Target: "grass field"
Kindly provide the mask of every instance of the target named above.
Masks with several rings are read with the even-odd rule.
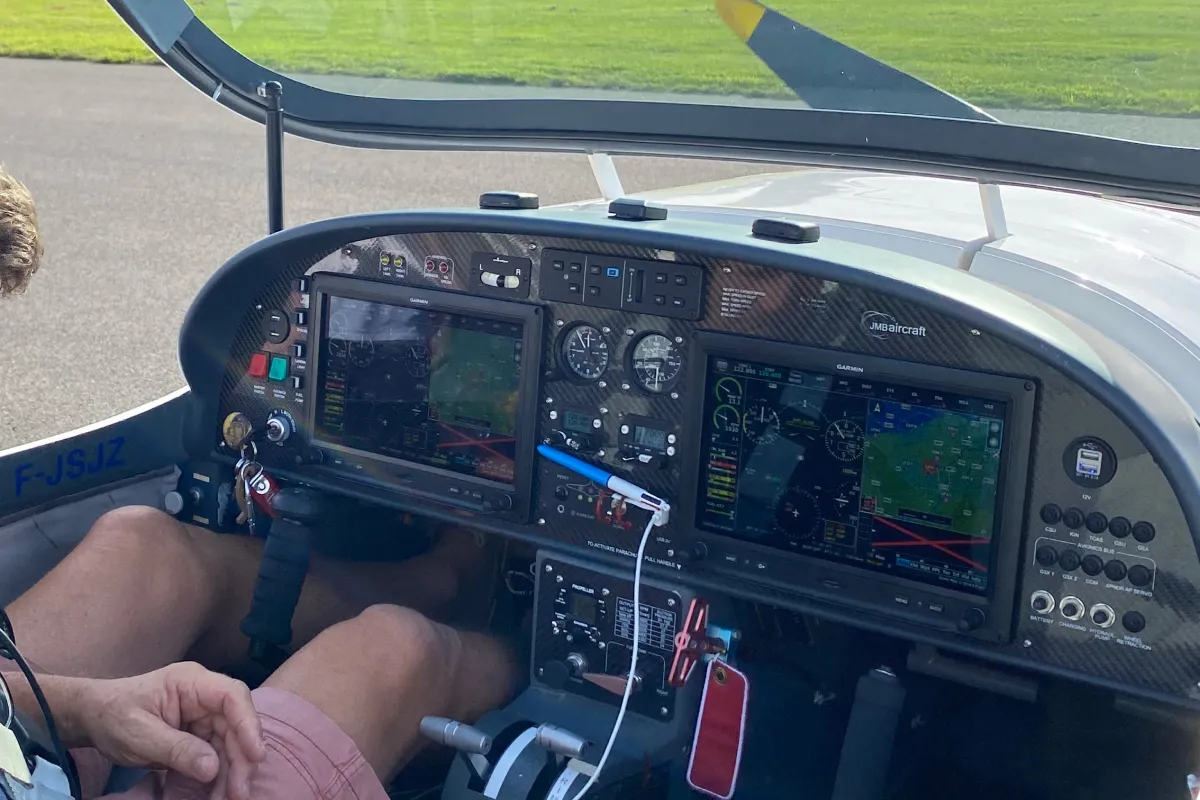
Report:
[[[421,79],[788,96],[787,90],[720,21],[710,0],[190,0],[200,18],[249,57],[283,71],[343,73]],[[1200,4],[1195,0],[1062,0],[1052,4],[1039,0],[773,0],[772,7],[809,26],[977,104],[992,108],[1062,108],[1181,115],[1200,115]],[[0,54],[126,62],[154,60],[101,0],[0,0]]]

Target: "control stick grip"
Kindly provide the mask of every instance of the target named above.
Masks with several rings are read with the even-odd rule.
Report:
[[[311,548],[311,529],[305,524],[293,520],[280,518],[273,521],[269,537],[266,542],[256,582],[250,611],[240,624],[241,631],[253,642],[282,647],[290,643],[292,636],[291,620],[300,597],[309,567]]]

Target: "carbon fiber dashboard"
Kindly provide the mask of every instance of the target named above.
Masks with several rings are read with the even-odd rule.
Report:
[[[189,438],[196,454],[233,458],[221,442],[221,420],[240,411],[261,427],[272,413],[289,417],[296,429],[283,443],[260,445],[260,461],[280,476],[461,522],[600,562],[627,564],[646,518],[641,510],[617,506],[606,492],[529,453],[516,458],[529,480],[473,501],[446,485],[397,480],[346,453],[317,446],[311,439],[319,382],[317,325],[329,276],[348,278],[368,296],[387,298],[469,296],[491,309],[518,308],[535,332],[524,358],[521,437],[562,447],[672,501],[671,522],[653,536],[646,552],[651,571],[696,590],[757,599],[1005,663],[1173,702],[1200,706],[1200,565],[1182,505],[1148,442],[1068,372],[1088,357],[1104,365],[1114,386],[1140,369],[1082,324],[1028,304],[1013,306],[1061,334],[1062,350],[1047,340],[1021,347],[996,326],[1022,327],[1023,319],[971,318],[950,296],[978,289],[980,306],[1001,291],[947,270],[874,250],[827,243],[788,246],[754,242],[745,230],[648,228],[601,222],[574,223],[522,215],[475,214],[479,233],[465,213],[445,219],[376,216],[273,237],[231,262],[198,299],[181,336],[184,367],[197,402]],[[705,407],[704,361],[741,348],[750,355],[796,346],[845,355],[832,367],[859,381],[881,374],[926,385],[965,370],[1008,391],[1007,458],[991,579],[982,595],[857,569],[697,528]],[[605,345],[572,367],[570,337],[582,325]],[[1145,384],[1146,401],[1184,420],[1168,391]],[[904,288],[907,275],[924,282],[924,300]],[[636,356],[649,340],[660,350],[655,360]],[[637,298],[627,281],[639,269]],[[945,309],[935,292],[945,280]]]

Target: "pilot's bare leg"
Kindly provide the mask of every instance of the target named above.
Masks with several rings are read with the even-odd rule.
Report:
[[[246,537],[219,535],[183,524],[160,512],[144,507],[126,507],[104,514],[77,548],[36,585],[8,607],[23,654],[44,672],[94,677],[118,677],[142,673],[187,658],[218,670],[244,658],[249,644],[237,627],[249,609],[263,542]],[[395,565],[364,565],[363,574],[385,597],[349,596],[318,577],[308,578],[293,621],[294,647],[299,647],[330,625],[352,618],[373,602],[391,602],[431,614],[455,595],[471,555],[468,536],[452,537],[428,553]]]
[[[269,690],[282,690],[305,699],[349,737],[384,785],[412,758],[421,746],[418,726],[422,716],[437,715],[472,722],[485,712],[504,703],[512,690],[517,668],[503,645],[483,635],[454,631],[407,609],[390,606],[372,606],[356,617],[322,632],[271,676],[263,686]]]

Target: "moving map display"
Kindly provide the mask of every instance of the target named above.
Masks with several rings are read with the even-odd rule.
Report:
[[[331,296],[323,315],[315,437],[327,444],[510,484],[514,481],[515,436],[522,354],[523,325],[517,323]]]
[[[701,529],[783,549],[979,595],[987,593],[1005,434],[1006,404],[1002,401],[846,376],[826,374],[710,355],[707,366],[696,526]]]

